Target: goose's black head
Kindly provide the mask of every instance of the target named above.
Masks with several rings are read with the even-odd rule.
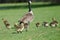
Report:
[[[28,4],[29,12],[31,11],[31,0],[28,0]]]

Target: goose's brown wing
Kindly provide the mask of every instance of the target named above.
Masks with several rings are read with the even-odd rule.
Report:
[[[26,22],[30,21],[30,23],[33,19],[33,15],[30,13],[28,13],[24,15],[20,21]]]

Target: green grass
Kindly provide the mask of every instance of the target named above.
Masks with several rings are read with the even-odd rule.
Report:
[[[58,27],[55,28],[52,28],[50,26],[46,28],[46,27],[44,27],[42,25],[38,29],[36,28],[35,23],[38,22],[42,23],[43,21],[48,21],[50,23],[52,20],[51,19],[52,17],[55,17],[59,23],[60,24],[60,6],[45,6],[45,7],[42,6],[42,7],[38,7],[36,6],[36,7],[31,6],[33,7],[32,9],[34,14],[34,21],[33,22],[32,21],[29,28],[29,31],[28,32],[23,31],[23,33],[20,33],[18,34],[16,33],[14,34],[14,32],[16,32],[15,29],[10,29],[10,30],[6,29],[5,25],[3,24],[3,22],[2,22],[2,18],[7,18],[7,19],[10,23],[11,24],[11,27],[14,27],[14,23],[18,22],[18,19],[21,18],[25,13],[28,12],[28,8],[25,7],[24,5],[27,5],[25,3],[24,4],[22,3],[20,4],[20,3],[17,3],[17,4],[0,4],[0,40],[60,40],[60,25]],[[17,8],[17,7],[14,8],[10,8],[11,6],[17,6],[18,5],[18,6],[22,6],[23,5],[24,7],[21,8]],[[36,4],[36,5],[39,5],[39,3],[33,3],[34,6]],[[6,5],[7,9],[6,8],[4,8]],[[2,6],[3,8],[1,8]],[[8,6],[8,7],[7,6]],[[10,6],[10,7],[9,6]],[[24,7],[25,7],[25,8]]]

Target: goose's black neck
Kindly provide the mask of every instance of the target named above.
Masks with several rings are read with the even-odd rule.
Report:
[[[28,0],[28,4],[29,12],[31,11],[31,2],[30,4],[31,0]]]

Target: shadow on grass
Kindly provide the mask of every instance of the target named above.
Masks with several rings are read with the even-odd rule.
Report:
[[[28,6],[26,5],[16,5],[18,6],[14,5],[16,6],[7,6],[3,7],[5,6],[0,7],[0,10],[12,9],[20,9],[18,8],[23,9],[28,8]],[[32,5],[32,8],[44,7],[48,7],[55,6],[60,6],[60,4],[41,4],[43,5],[39,4],[35,4],[37,5]]]
[[[12,34],[17,34],[17,32],[12,32]]]

